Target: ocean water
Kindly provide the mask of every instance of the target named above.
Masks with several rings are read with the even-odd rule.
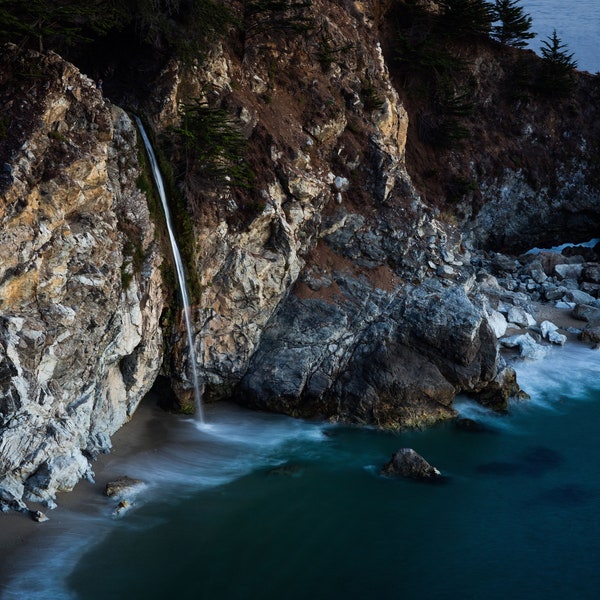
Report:
[[[127,459],[122,468],[148,482],[137,508],[118,521],[108,517],[108,505],[99,505],[97,517],[72,515],[63,535],[29,559],[37,566],[19,574],[7,584],[3,598],[51,599],[162,598],[227,600],[324,598],[333,599],[509,598],[596,599],[600,585],[600,519],[596,518],[600,499],[600,446],[596,440],[600,415],[600,352],[574,343],[551,351],[543,361],[517,363],[520,383],[532,396],[530,401],[513,403],[505,416],[492,413],[465,399],[457,403],[462,414],[478,420],[488,428],[483,432],[465,432],[448,423],[423,431],[395,434],[252,413],[230,406],[207,407],[208,427],[200,428],[192,421],[173,417],[166,440],[154,451]],[[446,475],[443,484],[426,484],[380,476],[379,469],[397,448],[413,447]]]
[[[533,18],[532,29],[537,35],[528,45],[539,54],[542,41],[548,39],[555,28],[561,41],[567,45],[567,51],[574,53],[574,58],[578,63],[578,68],[593,73],[600,72],[600,0],[522,0],[520,6]]]

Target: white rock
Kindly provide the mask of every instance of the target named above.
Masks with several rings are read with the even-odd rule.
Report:
[[[336,176],[334,181],[334,185],[338,191],[343,192],[347,191],[349,188],[350,183],[348,179],[344,177],[338,176]]]
[[[508,324],[506,319],[504,315],[498,311],[494,310],[489,314],[487,316],[487,320],[490,327],[494,333],[497,338],[501,338],[506,332]]]
[[[508,322],[512,323],[521,327],[528,327],[532,326],[536,324],[536,322],[532,315],[530,314],[522,308],[517,306],[514,306],[509,309],[507,318]]]
[[[543,338],[548,339],[549,334],[558,330],[558,326],[557,326],[553,323],[547,320],[545,320],[540,324],[541,334]]]
[[[547,348],[535,342],[535,340],[528,334],[523,334],[501,339],[502,346],[510,348],[518,347],[520,351],[520,357],[525,359],[538,360],[542,358],[547,354],[548,350]]]
[[[573,302],[569,302],[560,301],[556,302],[555,307],[559,309],[571,310],[575,308],[576,304]]]
[[[548,339],[551,343],[563,346],[562,345],[566,344],[567,338],[564,334],[561,334],[556,331],[553,331],[548,334]]]

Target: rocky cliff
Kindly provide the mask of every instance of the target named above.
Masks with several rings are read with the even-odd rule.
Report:
[[[139,169],[136,133],[129,117],[120,109],[105,103],[94,83],[57,55],[21,52],[15,46],[3,48],[0,60],[0,103],[5,107],[6,133],[1,143],[3,164],[0,192],[0,485],[3,504],[21,508],[24,500],[52,503],[57,491],[72,488],[82,476],[92,476],[89,459],[110,449],[110,436],[129,418],[154,381],[162,362],[162,335],[159,319],[163,306],[159,252],[145,196],[136,187]]]
[[[528,231],[527,241],[561,241],[558,236],[586,235],[598,225],[598,189],[581,159],[593,161],[594,153],[573,154],[571,145],[543,159],[565,178],[562,195],[548,204],[549,188],[530,185],[530,171],[482,154],[485,145],[426,152],[412,128],[411,101],[392,67],[386,23],[388,3],[313,0],[309,27],[268,27],[263,15],[241,10],[229,34],[213,41],[200,62],[164,61],[143,94],[114,85],[115,101],[125,99],[147,118],[175,175],[172,190],[187,206],[193,229],[187,273],[197,282],[193,296],[194,341],[205,402],[226,398],[260,409],[396,429],[452,417],[455,394],[468,393],[491,407],[502,408],[519,388],[499,352],[498,310],[509,304],[528,308],[529,298],[512,287],[504,290],[488,272],[494,265],[480,249],[523,248],[513,237]],[[1,220],[0,453],[3,503],[21,507],[23,499],[52,501],[55,491],[68,488],[91,469],[87,459],[110,447],[110,435],[129,417],[163,365],[183,406],[191,397],[186,350],[171,318],[159,319],[167,302],[159,265],[169,260],[144,195],[136,136],[128,115],[105,99],[86,76],[54,54],[38,55],[6,47],[0,65],[0,99],[7,107],[2,139]],[[250,188],[199,179],[174,141],[173,127],[181,124],[180,104],[190,102],[229,114],[248,143],[247,161],[256,176]],[[475,187],[462,185],[459,201],[443,198],[443,183],[433,184],[425,164],[443,159],[456,170],[467,161]],[[478,90],[490,117],[488,89],[499,85],[497,56],[487,46],[477,54]],[[555,119],[563,104],[523,114],[522,129],[538,150],[544,119]],[[597,83],[586,80],[572,103],[583,122],[593,113],[584,100],[597,92]],[[554,147],[581,123],[565,116],[565,125],[545,132]],[[490,139],[514,140],[493,115],[485,121]],[[541,225],[551,223],[555,207],[565,217],[550,235]],[[585,132],[577,129],[577,148],[593,147]],[[546,218],[534,220],[544,205]],[[526,206],[518,215],[511,207]]]

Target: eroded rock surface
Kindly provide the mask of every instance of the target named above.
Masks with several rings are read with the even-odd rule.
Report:
[[[154,241],[154,229],[145,197],[135,186],[139,171],[136,131],[125,112],[105,102],[92,82],[55,54],[22,53],[15,47],[4,47],[0,62],[0,100],[11,120],[7,136],[0,145],[3,167],[0,195],[0,481],[5,504],[23,509],[23,500],[42,501],[52,506],[56,491],[71,489],[83,476],[93,477],[89,459],[110,449],[110,435],[128,420],[154,380],[162,361],[162,334],[159,321],[163,303],[159,266],[163,259]]]

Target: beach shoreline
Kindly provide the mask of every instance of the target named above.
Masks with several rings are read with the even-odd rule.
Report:
[[[0,514],[0,582],[6,582],[25,564],[30,563],[33,549],[48,543],[48,539],[60,535],[63,531],[62,526],[73,513],[98,517],[99,512],[109,518],[116,505],[115,500],[107,497],[105,493],[106,483],[124,475],[136,476],[122,471],[122,459],[133,454],[152,452],[166,441],[167,429],[165,422],[171,416],[157,406],[157,395],[151,391],[141,402],[131,420],[121,427],[112,437],[113,446],[110,453],[100,456],[91,464],[95,477],[93,483],[82,479],[71,491],[58,493],[56,500],[58,506],[51,511],[41,504],[27,503],[30,510],[40,510],[48,517],[49,521],[41,523],[35,522],[29,514],[13,511]],[[0,598],[2,598],[3,584],[0,584]],[[172,418],[179,418],[173,414]]]
[[[117,504],[115,500],[107,497],[104,492],[108,482],[122,476],[136,477],[136,472],[124,473],[122,465],[125,459],[136,454],[151,453],[158,450],[169,439],[170,425],[169,419],[181,419],[186,417],[168,414],[157,406],[158,395],[151,391],[140,404],[132,419],[117,431],[112,437],[113,448],[110,453],[99,457],[92,465],[95,475],[94,483],[82,479],[71,492],[61,492],[57,498],[57,509],[51,510],[33,503],[27,504],[31,510],[40,510],[48,516],[49,522],[37,523],[26,513],[9,512],[0,515],[0,581],[6,582],[17,572],[23,570],[25,564],[31,564],[32,555],[36,555],[35,549],[39,546],[48,545],[51,540],[65,533],[64,525],[73,514],[111,519],[111,515]],[[540,324],[544,319],[553,322],[568,338],[567,344],[580,344],[576,333],[570,332],[566,328],[580,328],[585,324],[574,319],[568,310],[556,308],[549,304],[535,303],[535,319]],[[0,599],[3,589],[0,585]]]

